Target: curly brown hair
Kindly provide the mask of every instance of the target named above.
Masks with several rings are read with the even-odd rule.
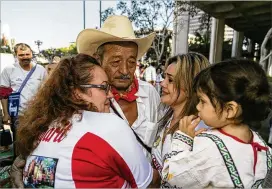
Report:
[[[76,114],[81,110],[97,111],[96,107],[91,103],[75,98],[74,94],[74,90],[77,89],[85,93],[87,89],[80,87],[81,84],[87,84],[92,81],[93,77],[92,71],[95,66],[100,66],[96,59],[88,55],[83,54],[79,54],[74,57],[63,58],[46,81],[42,84],[34,98],[28,103],[28,107],[19,118],[19,126],[17,132],[17,149],[18,153],[24,156],[28,156],[37,146],[39,137],[43,132],[47,131],[50,125],[54,121],[61,123],[59,127],[64,127],[75,112]]]

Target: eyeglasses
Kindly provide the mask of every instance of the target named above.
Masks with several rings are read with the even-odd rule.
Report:
[[[102,85],[90,84],[83,84],[85,85],[80,85],[81,87],[86,88],[97,88],[101,89],[105,91],[105,92],[107,96],[110,90],[111,90],[111,86],[108,84],[103,85],[101,84]]]

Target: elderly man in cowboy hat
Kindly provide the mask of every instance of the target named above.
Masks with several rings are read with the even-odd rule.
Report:
[[[160,102],[160,98],[155,88],[149,83],[139,80],[135,77],[135,73],[137,62],[147,51],[150,47],[155,37],[155,32],[143,38],[136,38],[133,29],[132,25],[128,18],[124,16],[111,16],[106,19],[101,29],[100,30],[92,29],[86,29],[80,32],[76,40],[78,53],[83,53],[94,56],[98,59],[108,75],[110,84],[112,85],[112,92],[114,95],[114,99],[112,99],[111,110],[113,112],[126,121],[133,131],[145,154],[148,159],[151,160],[150,155],[151,147],[154,141],[157,130],[157,109]],[[17,158],[12,167],[11,176],[14,187],[23,187],[22,176],[22,170],[25,163],[23,159]],[[153,173],[153,183],[156,182],[159,177],[155,170]]]
[[[130,20],[125,16],[119,16],[115,15],[107,18],[100,30],[92,29],[86,29],[80,32],[76,40],[78,52],[94,56],[98,59],[109,77],[109,81],[112,86],[112,93],[114,94],[114,98],[112,101],[112,111],[114,112],[127,122],[135,134],[138,141],[142,146],[145,154],[150,160],[150,150],[155,138],[157,130],[157,109],[160,102],[160,97],[156,90],[153,86],[146,82],[139,80],[135,77],[135,73],[137,62],[147,51],[150,47],[155,37],[155,32],[142,38],[136,38]]]

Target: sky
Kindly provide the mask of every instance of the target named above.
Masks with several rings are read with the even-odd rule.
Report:
[[[38,51],[37,46],[34,41],[39,40],[43,42],[39,49],[66,47],[72,42],[75,42],[77,36],[80,31],[83,30],[83,1],[43,1],[39,0],[33,1],[10,1],[12,0],[5,1],[1,0],[1,34],[4,33],[9,38],[14,38],[16,43],[24,42],[30,45],[34,51]],[[99,11],[99,0],[95,1],[85,1],[85,24],[86,28],[92,28],[99,27],[100,22]],[[117,1],[113,0],[111,1],[102,1],[102,10],[103,10],[109,7],[116,7]]]

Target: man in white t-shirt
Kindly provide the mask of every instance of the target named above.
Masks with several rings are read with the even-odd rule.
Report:
[[[28,74],[31,70],[36,64],[36,63],[32,61],[32,51],[29,45],[22,43],[15,45],[15,53],[17,60],[15,63],[4,68],[1,74],[0,81],[0,87],[8,87],[12,88],[13,92],[18,92],[18,91]],[[25,85],[20,94],[19,116],[25,108],[27,103],[36,93],[40,85],[45,78],[47,74],[45,69],[41,65],[37,65],[35,70]],[[6,123],[11,120],[11,127],[13,134],[13,140],[15,140],[15,134],[17,122],[17,118],[15,117],[11,119],[8,112],[8,99],[2,99],[1,101],[3,109],[3,122]]]

